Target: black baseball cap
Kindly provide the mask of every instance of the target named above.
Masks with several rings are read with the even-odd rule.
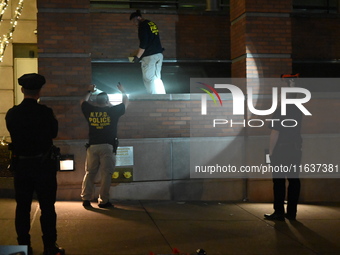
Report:
[[[136,17],[141,17],[142,16],[140,10],[136,10],[135,12],[131,13],[130,17],[130,21],[131,20]]]

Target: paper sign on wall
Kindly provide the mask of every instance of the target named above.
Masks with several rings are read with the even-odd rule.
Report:
[[[134,165],[133,156],[133,146],[129,146],[125,147],[118,147],[116,155],[116,166],[130,166]]]

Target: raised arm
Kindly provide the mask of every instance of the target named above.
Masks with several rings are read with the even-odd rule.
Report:
[[[90,86],[89,84],[88,89],[85,96],[84,97],[80,102],[81,105],[84,101],[88,101],[91,95],[91,93],[95,92],[95,85],[93,84],[91,85]]]
[[[124,88],[123,85],[120,84],[120,81],[117,86],[117,87],[121,92],[123,96],[123,104],[125,105],[125,109],[126,109],[129,103],[129,100],[127,96]]]

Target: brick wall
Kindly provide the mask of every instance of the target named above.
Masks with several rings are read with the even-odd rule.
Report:
[[[190,137],[190,117],[191,109],[189,102],[181,101],[157,101],[151,100],[149,101],[132,101],[129,106],[125,115],[120,119],[119,132],[121,138],[151,138],[174,137]]]
[[[246,0],[246,4],[245,4],[247,13],[248,12],[261,12],[276,13],[274,12],[281,13],[287,13],[291,12],[292,8],[292,0],[282,0],[278,1],[266,0],[260,0],[252,1]]]
[[[201,101],[181,100],[134,99],[130,101],[129,106],[125,114],[120,118],[118,129],[118,135],[120,139],[147,138],[194,137],[218,137],[248,135],[268,135],[269,131],[268,127],[269,123],[264,120],[271,116],[258,116],[254,115],[249,112],[244,116],[232,116],[232,105],[231,101],[223,100],[224,107],[214,105],[212,101],[208,101],[208,113],[207,118],[201,115]],[[338,109],[340,106],[339,98],[327,99],[314,98],[304,105],[312,114],[312,116],[305,116],[303,120],[302,130],[303,134],[330,134],[338,132],[338,119],[334,117],[332,109]],[[81,139],[87,139],[88,129],[87,124],[81,112],[80,107],[79,100],[54,100],[48,101],[49,105],[53,108],[59,121],[59,130],[58,139],[62,140]],[[220,119],[233,119],[234,122],[241,122],[246,119],[246,128],[239,124],[232,126],[229,123],[225,125],[218,125],[214,129],[212,121],[213,118]],[[271,99],[254,99],[254,107],[257,109],[269,109],[271,106]],[[247,121],[251,119],[259,119],[264,121],[264,127],[250,128]],[[261,125],[257,121],[250,125]]]
[[[310,15],[301,16],[295,15],[292,19],[292,30],[293,36],[292,38],[293,50],[292,54],[294,59],[340,59],[340,19],[339,15],[330,15],[326,16]]]
[[[52,108],[54,112],[59,123],[59,130],[57,139],[63,140],[82,139],[86,139],[88,136],[88,129],[86,121],[81,111],[80,102],[80,98],[71,98],[60,99],[58,97],[51,100],[42,98],[42,103],[47,104]]]
[[[230,13],[230,19],[233,20],[237,19],[239,17],[243,14],[244,14],[246,6],[246,0],[230,0],[230,5],[232,9],[232,11]]]
[[[292,50],[291,41],[291,21],[289,15],[285,14],[291,11],[291,0],[281,1],[278,3],[267,0],[255,1],[246,0],[242,1],[230,1],[231,11],[230,15],[232,24],[231,29],[231,46],[233,65],[237,65],[237,68],[232,67],[232,76],[243,74],[248,78],[259,77],[277,77],[282,73],[286,72],[290,73],[292,68],[292,61],[285,61],[286,58],[289,58]],[[246,64],[241,66],[238,62],[240,56],[245,57]],[[240,72],[240,67],[245,69],[244,72]]]
[[[247,61],[247,70],[248,78],[264,77],[269,78],[277,78],[282,74],[287,73],[291,73],[292,59],[288,58],[248,58]],[[260,88],[256,88],[256,91],[262,91],[263,93],[267,93],[269,88],[269,91],[271,91],[271,87],[267,87],[267,88],[262,87]]]
[[[87,136],[85,120],[82,118],[79,104],[79,100],[74,97],[83,96],[87,89],[87,85],[91,83],[91,59],[90,57],[92,41],[90,27],[89,1],[85,0],[66,1],[58,0],[45,1],[43,0],[37,0],[38,12],[38,47],[39,57],[38,61],[39,73],[46,77],[47,82],[42,91],[42,103],[52,107],[59,122],[59,134],[58,139],[78,139]]]
[[[46,1],[37,1],[38,9],[38,49],[39,55],[38,64],[40,73],[45,76],[48,82],[43,91],[42,96],[71,96],[75,95],[79,96],[79,91],[84,91],[84,86],[91,83],[91,61],[90,57],[91,47],[91,34],[89,30],[90,22],[90,16],[88,12],[89,5],[89,1],[81,0],[67,2],[58,0]]]
[[[292,50],[291,43],[291,22],[289,18],[285,17],[246,17],[246,37],[247,53],[258,54],[256,53],[271,54],[271,53],[278,54],[290,54]]]
[[[333,109],[337,109],[340,105],[340,101],[339,98],[328,98],[330,99],[318,98],[317,95],[307,103],[303,105],[311,112],[312,116],[304,116],[302,120],[302,134],[335,134],[339,132],[339,122],[337,118],[334,118]],[[269,135],[268,122],[264,122],[267,124],[262,128],[247,128],[246,132],[249,136],[260,135]],[[256,109],[269,109],[271,105],[271,100],[265,99],[261,99],[256,102]],[[248,112],[248,119],[260,119],[264,121],[269,118],[267,116],[259,116],[253,115]],[[255,122],[254,125],[258,125],[260,124]]]
[[[292,24],[277,17],[247,17],[230,26],[230,20],[239,16],[245,11],[258,11],[258,7],[250,2],[232,0],[235,10],[231,15],[214,15],[210,13],[198,14],[163,14],[147,13],[144,17],[156,22],[160,28],[163,46],[166,50],[164,54],[166,58],[187,59],[233,59],[233,77],[245,77],[247,71],[265,77],[277,77],[277,74],[288,72],[292,60],[283,58],[237,58],[246,53],[246,44],[250,53],[277,53],[284,54],[292,51],[296,58],[327,57],[339,57],[339,45],[338,34],[339,18],[312,19],[308,17],[292,17]],[[137,30],[130,22],[128,13],[102,13],[93,11],[89,12],[89,1],[38,0],[38,30],[39,72],[46,76],[47,83],[42,92],[42,102],[52,107],[59,121],[60,129],[58,139],[85,139],[87,135],[87,125],[80,111],[79,100],[86,90],[86,86],[91,83],[91,59],[113,59],[126,58],[132,50],[138,47]],[[190,137],[190,117],[196,116],[199,102],[180,100],[137,100],[132,100],[127,112],[120,121],[119,134],[121,138]],[[319,106],[326,104],[325,109],[339,107],[337,100],[319,99],[308,104],[314,116],[306,119],[305,133],[336,133],[337,122],[328,125],[330,118]],[[230,136],[242,134],[259,135],[269,133],[267,128],[245,130],[239,127],[235,129],[223,127],[219,130],[202,126],[202,132],[197,135],[206,136]],[[255,87],[255,93],[266,94],[271,93],[271,86]],[[278,12],[287,12],[288,8],[273,3],[269,8],[274,8]],[[290,30],[281,30],[282,26],[292,27],[293,35],[290,37]],[[329,51],[322,47],[321,40],[326,40]],[[322,49],[322,56],[315,49]],[[266,107],[266,102],[258,102]],[[211,107],[212,112],[218,109]],[[288,38],[292,39],[292,47]],[[198,125],[208,125],[203,122]]]
[[[339,132],[339,119],[334,113],[340,106],[340,102],[339,98],[314,98],[304,105],[312,114],[312,116],[306,116],[303,121],[303,129],[304,133],[309,134],[325,134],[329,133],[338,134]]]
[[[53,57],[45,57],[39,58],[39,72],[47,78],[47,82],[42,91],[42,96],[52,96],[56,97],[63,96],[78,96],[83,95],[84,92],[88,90],[87,85],[91,84],[91,58],[66,57],[68,58],[55,56]]]
[[[246,19],[244,18],[236,22],[231,25],[231,29],[230,34],[231,32],[231,59],[234,59],[243,55],[246,51]]]
[[[235,61],[232,64],[231,70],[232,76],[233,77],[237,78],[241,78],[246,77],[246,67],[245,67],[247,63],[245,58],[242,58],[242,59]]]
[[[207,59],[230,60],[230,22],[228,16],[219,15],[215,16],[211,15],[179,15],[176,25],[177,42],[176,45],[176,57],[180,59]]]
[[[154,14],[149,14],[143,14],[144,18],[154,21],[159,27],[162,45],[165,49],[164,54],[164,58],[189,59],[230,59],[229,33],[230,34],[229,18],[222,15],[216,16],[208,15]],[[123,13],[91,13],[92,59],[114,59],[125,58],[138,48],[139,44],[137,31],[137,27],[132,24],[129,20],[129,14]]]
[[[141,138],[193,137],[197,136],[202,137],[218,137],[248,135],[268,135],[269,131],[268,127],[269,123],[264,120],[271,116],[256,116],[248,112],[246,116],[232,116],[232,102],[223,100],[224,107],[217,106],[212,103],[208,104],[208,118],[202,117],[200,111],[201,101],[156,101],[152,100],[148,101],[141,100],[137,100],[131,102],[125,115],[121,118],[119,126],[119,137],[124,139]],[[332,109],[336,109],[340,106],[340,102],[338,98],[331,99],[314,99],[304,105],[313,115],[303,117],[302,130],[302,134],[330,134],[338,132],[338,121],[332,114]],[[232,126],[229,123],[225,125],[218,125],[214,128],[211,119],[215,118],[226,119],[229,121],[232,119],[236,122],[241,122],[246,119],[245,129],[240,123]],[[271,100],[265,99],[260,99],[254,102],[255,109],[269,109],[271,105]],[[261,119],[265,123],[263,127],[251,128],[246,122],[251,119]],[[250,125],[261,125],[257,121]],[[192,131],[190,136],[190,127]]]

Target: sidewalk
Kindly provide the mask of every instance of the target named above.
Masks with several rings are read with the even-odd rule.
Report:
[[[84,209],[81,202],[73,202],[59,201],[55,204],[58,217],[58,244],[64,248],[67,255],[109,255],[119,254],[123,255],[148,254],[152,252],[156,254],[171,254],[174,247],[185,254],[194,254],[197,249],[204,249],[208,255],[218,254],[243,255],[274,255],[278,254],[287,255],[333,255],[340,254],[340,204],[314,205],[299,205],[297,221],[274,222],[263,220],[263,213],[272,213],[272,204],[262,203],[185,202],[163,201],[119,201],[115,203],[115,208],[107,209],[99,209],[96,204],[92,202],[93,208],[89,210]],[[17,245],[14,225],[15,200],[11,199],[0,199],[0,245]],[[43,252],[39,219],[40,213],[38,202],[33,202],[31,215],[32,221],[32,245],[35,255],[39,255]]]

